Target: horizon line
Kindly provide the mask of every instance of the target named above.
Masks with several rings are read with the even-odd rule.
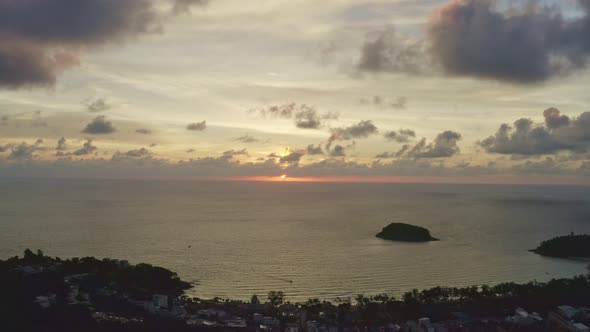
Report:
[[[144,177],[114,176],[40,176],[18,177],[4,177],[0,175],[0,180],[11,179],[19,179],[58,180],[62,179],[83,180],[107,180],[168,181],[190,181],[213,182],[262,182],[285,183],[354,183],[429,184],[461,184],[484,185],[537,185],[560,186],[572,186],[585,187],[590,186],[590,177],[576,175],[532,176],[489,175],[473,176],[340,176],[288,176],[282,179],[281,175],[273,176],[206,176],[186,177],[178,176],[158,177],[148,176]]]

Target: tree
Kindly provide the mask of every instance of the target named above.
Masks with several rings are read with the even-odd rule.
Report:
[[[260,301],[257,295],[255,294],[253,295],[252,295],[250,303],[253,304],[260,304]]]
[[[281,291],[270,291],[268,294],[268,302],[273,306],[278,306],[284,303],[285,294]]]

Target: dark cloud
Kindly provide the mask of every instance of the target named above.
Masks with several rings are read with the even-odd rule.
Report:
[[[305,151],[291,151],[291,152],[284,156],[279,159],[279,163],[282,164],[298,165],[300,161],[305,154]]]
[[[11,153],[7,157],[8,160],[21,160],[19,161],[27,160],[31,160],[35,158],[34,153],[45,149],[40,146],[44,141],[41,139],[37,139],[34,144],[30,145],[24,142],[20,144],[16,145],[5,145],[4,150],[10,149]]]
[[[362,138],[366,138],[378,132],[378,128],[375,126],[371,120],[365,120],[353,125],[348,127],[340,128],[335,128],[331,129],[331,135],[328,140],[327,148],[329,150],[333,142],[338,141],[348,140]]]
[[[566,115],[562,115],[560,111],[556,108],[550,108],[545,110],[543,114],[545,118],[545,123],[547,127],[551,129],[555,129],[564,126],[569,126],[570,122],[570,118]]]
[[[92,139],[88,139],[83,145],[83,147],[71,153],[71,155],[79,156],[84,155],[88,155],[92,154],[98,150],[97,146],[92,145]]]
[[[415,41],[404,38],[400,36],[393,30],[376,31],[369,35],[362,48],[361,56],[356,68],[362,71],[378,73],[379,72],[394,72],[410,74],[418,74],[426,71],[429,66],[429,58],[427,54],[426,45],[422,40]]]
[[[384,137],[388,140],[400,143],[406,143],[416,137],[416,135],[415,131],[408,129],[401,129],[398,131],[391,131],[384,133]]]
[[[519,10],[511,9],[503,11],[496,7],[496,1],[455,0],[437,10],[430,19],[429,34],[432,44],[432,51],[447,73],[519,82],[532,82],[545,80],[555,75],[566,73],[571,69],[585,67],[590,49],[588,37],[590,29],[588,0],[579,0],[583,8],[583,17],[566,21],[560,11],[531,2],[524,8]]]
[[[425,137],[413,146],[405,145],[395,154],[396,157],[417,158],[417,159],[424,158],[437,158],[450,157],[461,152],[457,144],[462,137],[459,133],[451,131],[445,131],[437,135],[437,136],[432,143],[427,144]]]
[[[84,133],[93,134],[107,134],[112,133],[116,130],[112,124],[111,122],[106,120],[105,116],[98,116],[90,122],[85,128],[82,132]]]
[[[375,158],[380,159],[390,159],[396,157],[396,153],[386,152],[382,152],[384,153],[377,154],[375,157]]]
[[[260,142],[260,139],[254,137],[249,135],[250,134],[246,134],[235,139],[237,141],[244,143],[256,143]]]
[[[196,150],[192,148],[187,150],[186,149],[186,153],[194,153]]]
[[[153,132],[149,129],[145,128],[139,128],[138,130],[137,128],[135,132],[139,134],[146,135],[151,135],[152,133]]]
[[[70,54],[65,51],[55,50],[50,53],[44,48],[33,43],[29,43],[18,40],[11,40],[10,39],[0,41],[0,88],[18,89],[18,88],[36,85],[52,85],[56,80],[56,76],[64,70],[70,67],[77,65],[78,61],[75,55]],[[0,14],[2,12],[1,5],[0,6]]]
[[[88,111],[93,113],[102,112],[110,109],[111,107],[104,98],[100,98],[90,102],[86,105]]]
[[[342,157],[346,156],[346,152],[344,147],[340,145],[335,145],[330,151],[330,156],[333,157]]]
[[[306,110],[301,110],[296,113],[294,118],[296,127],[304,129],[318,129],[321,125],[321,121],[319,116],[316,110],[312,109],[304,109]]]
[[[322,155],[325,153],[320,145],[314,146],[316,145],[310,144],[312,145],[308,145],[306,149],[306,153],[309,155]]]
[[[429,19],[426,39],[422,41],[409,41],[389,30],[376,33],[368,38],[362,49],[358,69],[369,72],[430,73],[441,70],[450,75],[475,77],[521,83],[529,83],[543,81],[553,77],[568,74],[576,70],[586,68],[590,51],[590,7],[587,0],[578,0],[581,11],[577,17],[566,17],[558,7],[549,5],[545,6],[536,1],[529,1],[518,9],[514,6],[504,9],[500,7],[500,1],[480,0],[450,0],[447,4],[435,10]]]
[[[139,148],[141,149],[136,149],[128,151],[125,154],[125,156],[135,158],[140,158],[145,157],[151,155],[151,153],[148,149],[144,148]]]
[[[224,151],[222,154],[222,158],[229,159],[231,159],[235,156],[247,156],[249,155],[246,148],[243,149],[239,150],[233,150]]]
[[[58,142],[56,148],[57,151],[63,151],[67,150],[67,143],[65,138],[63,137],[58,140]]]
[[[586,112],[573,119],[561,114],[559,110],[551,108],[543,112],[545,119],[545,123],[536,125],[530,119],[522,118],[514,122],[513,128],[507,124],[502,124],[495,134],[477,143],[488,152],[501,154],[524,155],[537,155],[550,154],[567,150],[579,153],[590,151],[590,112]]]
[[[155,161],[152,155],[151,151],[145,148],[141,148],[139,149],[134,149],[123,153],[118,151],[111,156],[111,161],[118,162],[129,162],[138,161],[143,163],[145,161]]]
[[[319,113],[314,107],[305,104],[287,103],[288,104],[277,105],[256,109],[250,109],[248,113],[253,114],[257,114],[263,117],[268,118],[293,119],[297,128],[306,129],[318,129],[322,127],[325,121],[336,120],[339,118],[339,114],[334,112]]]
[[[26,0],[20,1],[0,0],[0,64],[0,87],[13,88],[54,84],[61,71],[80,64],[79,52],[102,45],[120,43],[142,35],[160,32],[164,21],[169,15],[158,8],[159,1],[149,0],[86,0],[82,1],[72,0]],[[191,5],[205,3],[197,0],[166,0],[177,13],[185,10]]]
[[[207,127],[206,121],[200,121],[202,122],[192,123],[188,125],[187,126],[187,130],[192,131],[204,131]]]

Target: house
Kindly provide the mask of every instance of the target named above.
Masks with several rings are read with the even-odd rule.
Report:
[[[37,296],[34,301],[37,304],[42,308],[45,309],[49,308],[51,305],[55,304],[56,300],[56,294],[50,294],[46,296]]]
[[[567,305],[559,305],[556,310],[550,312],[548,318],[548,327],[557,330],[574,331],[572,332],[584,331],[588,331],[588,327],[584,324],[578,321],[581,319],[586,319],[589,317],[587,309],[581,308],[575,308],[571,306]]]
[[[543,323],[543,319],[538,313],[534,312],[530,314],[524,309],[519,307],[515,311],[515,315],[509,316],[505,319],[506,323],[511,324],[509,325],[526,326],[539,325]]]

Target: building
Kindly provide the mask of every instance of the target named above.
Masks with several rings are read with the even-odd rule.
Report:
[[[166,309],[166,311],[169,307],[168,296],[166,295],[156,294],[152,296],[152,300],[154,308],[157,309]]]
[[[590,330],[587,326],[581,323],[574,323],[572,327],[573,328],[572,331],[575,332],[589,332]]]
[[[588,326],[584,324],[581,320],[587,321],[590,320],[590,310],[583,308],[577,308],[567,305],[562,305],[557,307],[557,309],[550,312],[548,318],[548,327],[553,330],[578,332],[581,331],[588,332]]]

